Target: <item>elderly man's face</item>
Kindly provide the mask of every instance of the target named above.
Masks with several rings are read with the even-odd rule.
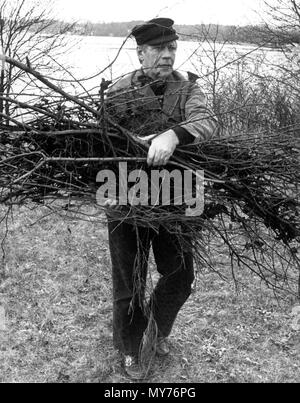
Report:
[[[142,64],[143,69],[147,75],[154,79],[165,79],[172,73],[175,60],[177,45],[176,41],[172,41],[158,46],[144,45],[138,48],[138,55],[140,60]]]

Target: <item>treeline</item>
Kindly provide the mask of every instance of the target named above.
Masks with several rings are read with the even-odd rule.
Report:
[[[177,31],[181,40],[198,41],[210,40],[222,43],[226,42],[233,43],[239,43],[256,44],[276,47],[292,43],[300,43],[300,31],[297,29],[289,29],[285,30],[281,27],[276,30],[260,25],[237,26],[229,25],[200,24],[198,25],[174,25]],[[139,24],[143,21],[118,22],[104,23],[93,23],[89,22],[85,23],[68,24],[58,21],[49,25],[49,32],[53,33],[67,31],[73,34],[89,36],[99,36],[126,37],[131,31],[134,26]]]
[[[278,31],[274,30],[270,31],[267,27],[261,26],[235,26],[208,24],[201,24],[197,25],[174,25],[180,37],[180,40],[193,40],[197,41],[208,40],[213,40],[219,42],[246,43],[257,44],[264,44],[272,46],[278,46],[290,43],[300,43],[300,33],[298,29],[284,31],[280,28]],[[75,33],[83,35],[104,36],[110,36],[123,37],[128,35],[134,26],[141,23],[143,21],[131,21],[129,22],[95,23],[77,24],[74,29]]]

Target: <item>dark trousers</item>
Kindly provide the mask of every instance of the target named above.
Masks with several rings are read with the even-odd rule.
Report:
[[[193,262],[191,250],[187,248],[183,249],[177,236],[168,232],[165,228],[160,227],[157,234],[152,228],[138,227],[118,221],[108,220],[109,241],[112,265],[113,293],[113,335],[115,348],[125,354],[138,355],[140,344],[150,316],[155,320],[159,335],[167,337],[170,333],[178,312],[191,293],[191,285],[194,279]],[[145,292],[149,252],[151,243],[158,272],[161,276],[150,297],[145,301]]]

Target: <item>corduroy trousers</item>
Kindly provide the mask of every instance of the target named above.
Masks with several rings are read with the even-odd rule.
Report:
[[[183,249],[176,234],[168,232],[165,228],[160,226],[157,231],[144,227],[138,227],[118,220],[108,219],[109,246],[111,255],[113,288],[113,337],[114,347],[124,354],[138,356],[143,334],[148,325],[149,315],[155,320],[159,335],[165,337],[169,335],[178,312],[190,295],[194,276],[192,251],[188,248]],[[149,252],[152,244],[153,253],[160,277],[154,289],[149,297],[145,299],[145,290],[146,286]]]

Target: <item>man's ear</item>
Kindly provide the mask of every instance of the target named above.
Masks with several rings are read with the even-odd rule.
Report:
[[[137,47],[137,55],[140,62],[141,63],[142,63],[144,59],[143,50],[141,47]]]

